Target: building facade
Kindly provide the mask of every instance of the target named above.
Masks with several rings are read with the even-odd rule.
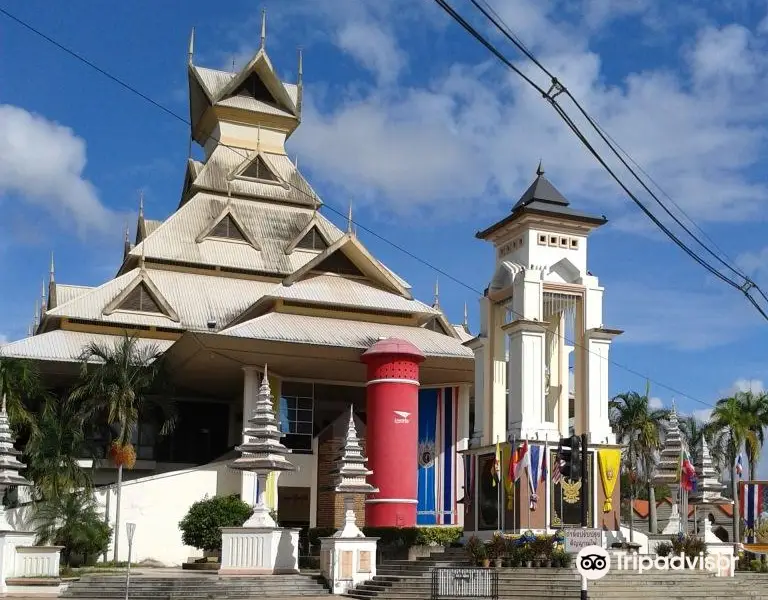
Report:
[[[139,347],[161,351],[178,413],[176,430],[160,437],[157,421],[144,414],[134,436],[138,462],[127,478],[147,479],[233,458],[267,364],[275,406],[297,472],[272,477],[270,498],[284,526],[333,524],[333,501],[326,498],[331,483],[325,465],[338,446],[334,424],[353,406],[363,437],[377,429],[389,437],[368,455],[373,469],[401,455],[411,457],[414,467],[400,476],[412,482],[413,496],[395,499],[385,484],[369,500],[371,504],[400,502],[386,525],[461,524],[464,513],[458,504],[457,483],[464,480],[459,451],[467,447],[474,366],[466,325],[452,325],[440,308],[414,299],[409,284],[374,257],[359,240],[350,223],[344,232],[323,215],[323,203],[286,152],[285,142],[301,123],[303,91],[301,57],[296,83],[282,81],[263,46],[239,72],[233,73],[200,67],[194,62],[194,36],[190,43],[188,70],[191,139],[202,148],[202,160],[188,158],[178,208],[164,220],[150,219],[141,206],[133,244],[126,238],[124,253],[114,278],[94,288],[57,282],[52,260],[49,285],[30,337],[2,346],[1,356],[35,360],[48,386],[63,397],[77,380],[83,349],[92,342],[111,346],[125,334],[139,336]],[[408,346],[421,357],[407,389],[413,409],[402,410],[393,382],[373,381],[363,355],[382,341]],[[105,459],[96,462],[96,485],[113,484],[117,472]],[[254,501],[253,476],[238,474],[238,490],[246,501]],[[393,369],[400,358],[396,352],[385,357]],[[405,419],[400,430],[383,421]],[[189,504],[202,498],[185,496],[177,501]]]
[[[481,303],[481,331],[469,344],[475,354],[475,398],[471,444],[465,455],[465,530],[489,534],[498,530],[550,530],[562,526],[583,524],[582,503],[587,503],[587,526],[619,530],[619,486],[620,451],[609,422],[608,358],[611,340],[622,332],[603,325],[603,287],[587,267],[588,233],[607,222],[604,217],[597,217],[574,210],[538,167],[535,180],[505,218],[476,235],[494,245],[496,260],[495,270]],[[586,480],[574,475],[558,477],[557,449],[562,439],[587,434],[588,455]],[[529,467],[520,469],[517,481],[509,468],[513,448]],[[496,468],[497,447],[501,457]]]

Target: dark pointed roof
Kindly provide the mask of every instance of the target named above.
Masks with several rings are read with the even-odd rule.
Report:
[[[477,233],[476,238],[484,239],[495,231],[513,221],[523,214],[539,214],[575,220],[598,226],[607,222],[606,217],[598,217],[571,209],[568,201],[545,176],[540,162],[536,172],[536,178],[513,207],[511,211],[512,214],[486,229]]]

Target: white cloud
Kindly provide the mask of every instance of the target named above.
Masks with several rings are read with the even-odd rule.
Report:
[[[665,406],[661,398],[657,397],[650,397],[648,403],[649,408],[655,410],[661,409]]]
[[[18,107],[0,104],[0,194],[17,194],[29,204],[43,207],[58,216],[63,215],[74,221],[81,232],[106,229],[112,224],[113,214],[100,201],[94,187],[83,175],[86,162],[86,144],[72,130]]]
[[[729,391],[732,394],[738,392],[745,392],[750,391],[754,393],[762,393],[765,389],[763,380],[742,378],[736,380],[731,387]]]
[[[540,96],[490,58],[483,64],[456,63],[446,70],[419,78],[424,82],[407,88],[393,85],[402,66],[396,50],[403,38],[397,18],[383,21],[368,1],[349,13],[339,11],[329,23],[334,41],[377,73],[377,85],[354,84],[354,92],[330,89],[335,102],[313,102],[313,89],[308,89],[305,117],[294,143],[317,178],[337,186],[342,194],[386,201],[393,212],[406,213],[419,209],[436,217],[460,219],[469,211],[491,210],[501,203],[510,204],[529,184],[540,156],[552,181],[573,199],[620,219],[629,203]],[[764,134],[762,124],[766,66],[750,33],[737,26],[703,30],[686,54],[685,71],[674,73],[662,67],[627,74],[619,85],[606,85],[601,57],[589,49],[589,26],[559,22],[555,3],[518,0],[498,4],[500,13],[601,124],[698,221],[741,221],[761,217],[765,186],[749,179],[744,170],[756,162]],[[639,1],[623,12],[614,1],[589,1],[595,23],[639,10]],[[412,14],[406,22],[409,27],[431,28],[434,21],[448,26],[435,10],[414,25]],[[474,41],[452,24],[446,35],[455,36],[454,44],[474,49]],[[736,68],[727,61],[706,62],[718,45],[743,66]],[[411,58],[410,70],[427,72],[434,64],[418,64]],[[549,80],[526,66],[546,90]],[[739,85],[722,85],[726,79]],[[575,114],[562,95],[569,113]]]
[[[692,416],[694,416],[697,420],[701,422],[705,422],[709,421],[711,415],[712,409],[699,409],[692,411]]]

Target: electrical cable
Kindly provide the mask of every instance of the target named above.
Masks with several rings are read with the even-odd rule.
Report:
[[[0,13],[16,22],[22,26],[108,78],[186,125],[192,127],[190,121],[150,98],[129,84],[104,70],[76,52],[64,46],[27,23],[9,13],[5,8],[0,7]],[[484,297],[484,293],[403,247],[352,219],[353,224],[363,230],[409,257],[479,296]],[[704,401],[656,380],[612,359],[607,359],[607,362],[635,376],[642,378],[656,386],[709,408],[714,408],[714,404]],[[588,354],[592,354],[604,360],[601,354],[591,350],[585,345],[569,339],[564,335],[554,330],[546,329],[554,335],[561,338],[568,344],[582,349]],[[236,152],[246,159],[251,157],[239,148],[222,143],[215,135],[209,136],[220,145]],[[520,74],[525,80],[529,79],[514,66],[494,48],[493,52],[511,68]],[[320,199],[286,181],[289,186],[315,202]],[[348,218],[343,212],[326,203],[321,205],[343,218]],[[522,318],[522,314],[509,307],[510,313]],[[544,94],[544,91],[529,80],[530,83]]]

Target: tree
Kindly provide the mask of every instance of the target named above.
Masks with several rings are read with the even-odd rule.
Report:
[[[699,464],[701,458],[700,453],[702,440],[705,440],[711,447],[711,439],[707,439],[707,435],[711,438],[705,424],[692,415],[681,418],[679,423],[682,436],[687,446],[691,461],[694,465]]]
[[[252,514],[253,508],[243,501],[236,495],[231,495],[204,499],[193,504],[184,518],[179,524],[184,544],[209,552],[220,551],[222,541],[220,528],[225,527],[240,527]]]
[[[37,369],[33,362],[27,360],[14,358],[0,358],[0,399],[5,396],[7,410],[10,422],[17,434],[22,430],[31,429],[34,425],[33,413],[34,401],[44,396],[44,389]]]
[[[656,455],[661,446],[661,436],[668,418],[668,411],[660,409],[654,410],[649,408],[648,388],[645,395],[632,391],[620,394],[611,400],[609,404],[611,425],[619,441],[626,446],[623,458],[623,469],[626,473],[638,475],[629,477],[630,489],[630,541],[633,541],[634,523],[634,501],[637,496],[637,484],[641,481],[647,485],[649,501],[649,531],[656,532],[657,526],[655,492],[652,482],[656,461]]]
[[[113,531],[99,513],[93,496],[86,491],[67,494],[36,504],[33,518],[36,525],[37,543],[64,546],[62,557],[66,566],[71,566],[73,558],[78,557],[86,564],[92,559],[106,551]]]
[[[158,405],[149,401],[148,394],[161,370],[160,352],[157,345],[140,345],[137,337],[126,334],[112,345],[91,342],[83,351],[80,382],[71,393],[71,399],[76,402],[83,402],[94,419],[105,415],[107,423],[117,427],[116,439],[110,450],[118,468],[115,529],[119,531],[120,505],[123,465],[132,466],[130,456],[135,461],[131,440],[142,413],[148,411],[150,404],[170,410],[168,404]],[[173,428],[175,421],[169,411],[160,431],[161,436],[167,433]],[[114,546],[114,561],[118,559],[118,536],[116,536]]]
[[[712,436],[713,444],[726,459],[726,463],[730,466],[731,476],[732,498],[738,499],[737,488],[736,458],[746,443],[753,448],[759,444],[755,430],[758,425],[755,412],[744,410],[744,405],[738,393],[731,397],[720,399],[713,410],[707,428],[708,434]],[[740,509],[738,500],[734,502],[732,534],[734,542],[741,539],[739,535]]]
[[[79,459],[94,457],[93,447],[88,441],[87,433],[89,429],[85,411],[73,401],[66,399],[48,398],[35,418],[35,424],[24,451],[28,467],[25,475],[34,483],[34,490],[38,499],[50,500],[58,498],[79,488],[89,491],[92,486],[91,473],[79,464]]]
[[[757,477],[757,467],[761,451],[765,441],[764,431],[768,424],[768,393],[755,393],[750,390],[738,392],[734,396],[741,406],[742,411],[748,415],[749,428],[753,435],[749,436],[745,439],[745,447],[747,458],[749,462],[749,478],[754,481]]]

